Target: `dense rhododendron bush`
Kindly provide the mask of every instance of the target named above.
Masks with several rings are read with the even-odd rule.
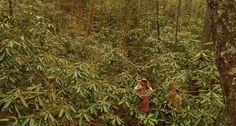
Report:
[[[9,15],[7,1],[0,1],[0,112],[0,125],[24,126],[71,125],[85,126],[94,125],[125,125],[129,126],[136,125],[155,126],[153,125],[190,126],[194,126],[211,125],[222,117],[222,109],[223,105],[217,70],[215,65],[213,50],[209,49],[201,50],[200,41],[201,29],[203,25],[203,20],[188,16],[183,16],[181,22],[182,26],[179,36],[179,42],[175,43],[175,37],[173,33],[175,29],[172,22],[170,10],[171,3],[164,11],[169,14],[160,17],[163,22],[161,30],[162,34],[159,39],[153,25],[155,21],[150,11],[144,13],[143,20],[141,20],[138,28],[133,27],[134,22],[130,22],[130,28],[125,28],[113,27],[111,22],[122,17],[119,11],[113,15],[112,9],[107,8],[104,10],[98,8],[99,15],[94,16],[95,24],[93,33],[89,35],[85,35],[85,31],[78,31],[78,24],[75,17],[60,10],[55,9],[55,5],[44,1],[24,2],[14,2],[14,16]],[[137,103],[144,97],[137,93],[131,93],[141,78],[146,78],[149,82],[152,89],[148,94],[150,105],[148,112],[144,112],[136,107]],[[58,22],[52,18],[57,16],[63,18],[63,28],[58,30]],[[173,93],[177,92],[170,87],[178,85],[178,93],[172,97]],[[119,3],[112,1],[119,6],[125,6],[124,2]],[[111,3],[107,2],[106,4],[116,9]],[[173,105],[179,98],[178,105]],[[112,19],[108,19],[109,15]]]

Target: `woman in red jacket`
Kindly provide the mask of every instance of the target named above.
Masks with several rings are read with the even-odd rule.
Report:
[[[142,80],[138,80],[138,84],[136,86],[133,91],[133,93],[139,93],[137,94],[141,95],[142,99],[142,101],[141,101],[137,104],[137,108],[141,111],[145,113],[148,113],[150,110],[150,99],[148,95],[148,92],[152,90],[151,85],[150,87],[149,81],[145,78],[140,79]]]

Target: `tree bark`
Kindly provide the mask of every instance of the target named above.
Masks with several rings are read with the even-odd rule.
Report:
[[[188,10],[187,14],[190,16],[191,16],[192,10],[192,0],[188,0],[188,8],[187,12]]]
[[[215,59],[218,70],[219,71],[220,79],[223,95],[225,106],[225,125],[228,126],[235,126],[236,124],[236,50],[235,52],[236,46],[236,35],[235,31],[236,27],[236,7],[232,4],[235,4],[235,2],[228,0],[210,0],[208,4],[208,7],[209,5],[211,10],[212,30],[212,38],[214,43],[215,55]]]
[[[91,35],[92,30],[93,26],[92,28],[93,24],[93,20],[94,8],[94,0],[90,0],[89,3],[89,12],[88,23],[87,32],[87,36]]]
[[[59,33],[61,29],[60,28],[60,18],[59,14],[56,14],[56,16],[54,18],[55,23],[56,33]],[[56,10],[59,11],[60,8],[59,4],[60,5],[59,1],[55,0],[53,0],[54,5]]]
[[[207,6],[207,9],[205,15],[204,23],[201,39],[201,46],[203,50],[206,49],[207,49],[210,47],[206,44],[210,41],[211,37],[211,21],[210,16],[211,12],[209,11],[211,11],[210,7],[211,6]],[[208,5],[209,5],[210,0],[206,0],[207,4]]]
[[[157,36],[159,40],[160,38],[160,27],[159,14],[159,0],[157,0],[156,3],[156,24]]]
[[[81,31],[83,29],[81,24],[81,20],[83,15],[83,4],[82,0],[78,0],[77,6],[79,7],[76,9],[76,15],[75,13],[76,19],[76,21],[78,26],[78,30]]]
[[[175,42],[178,43],[178,32],[180,32],[180,22],[181,8],[181,0],[178,0],[178,3],[176,11],[176,24],[175,37]]]
[[[9,8],[8,7],[9,11],[9,15],[12,17],[13,17],[13,5],[12,0],[8,0],[8,4]]]
[[[125,16],[124,14],[123,28],[126,29],[128,27],[130,19],[130,1],[128,0],[127,2],[126,0],[126,4],[124,10]]]
[[[139,0],[137,0],[136,3],[136,8],[134,12],[137,12],[133,14],[135,14],[135,16],[136,28],[140,28],[141,23],[139,22],[141,21],[140,16],[141,16],[140,13],[140,4]]]

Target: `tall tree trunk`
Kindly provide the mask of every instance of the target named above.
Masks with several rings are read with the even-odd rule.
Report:
[[[206,49],[210,47],[206,45],[208,44],[207,43],[210,41],[211,37],[211,21],[210,17],[211,11],[210,6],[208,6],[207,7],[205,15],[204,23],[201,39],[201,43],[202,49]],[[210,0],[206,0],[207,4],[208,5],[209,5]]]
[[[8,0],[8,5],[9,9],[8,7],[9,11],[9,14],[12,18],[13,16],[13,5],[12,0]]]
[[[89,3],[89,15],[88,19],[89,23],[88,21],[87,34],[87,36],[91,35],[92,30],[93,26],[92,28],[93,24],[93,20],[94,8],[94,3],[95,1],[94,0],[90,0]]]
[[[175,42],[178,43],[178,32],[180,32],[180,22],[181,8],[181,0],[178,0],[178,3],[176,11],[176,23],[175,36]]]
[[[187,14],[191,16],[192,10],[192,1],[194,0],[188,0],[188,8],[187,12],[188,10]]]
[[[77,6],[79,7],[76,9],[76,15],[75,13],[76,18],[77,26],[78,24],[78,29],[79,31],[83,29],[81,24],[81,20],[83,15],[83,4],[82,0],[78,0]]]
[[[212,36],[214,44],[216,64],[220,75],[220,80],[223,93],[224,97],[225,109],[225,116],[226,120],[225,125],[230,126],[235,126],[236,124],[236,50],[235,52],[236,46],[236,35],[235,31],[236,27],[236,7],[234,6],[235,2],[228,0],[209,0],[211,1],[208,3],[208,7],[209,5],[211,10],[212,30]]]
[[[58,12],[54,18],[55,23],[56,33],[59,33],[60,31],[60,19],[59,21],[60,17],[59,13]],[[56,10],[59,11],[60,9],[60,5],[59,1],[55,0],[53,0],[54,5]]]
[[[127,28],[128,24],[129,26],[130,16],[130,0],[129,0],[125,2],[127,3],[126,4],[124,10],[125,15],[124,16],[123,27],[124,29]]]
[[[160,38],[160,28],[159,15],[159,0],[156,0],[156,24],[157,36],[159,40]]]
[[[199,6],[197,6],[197,12],[198,18],[202,18],[203,16],[201,15],[204,15],[204,11],[200,11],[198,10],[203,10],[204,8],[204,3],[205,2],[201,1],[199,2]]]
[[[136,28],[139,28],[140,26],[140,15],[141,17],[140,12],[140,4],[139,0],[138,0],[136,4],[137,4],[136,10],[137,8],[137,14],[135,14],[136,16]]]

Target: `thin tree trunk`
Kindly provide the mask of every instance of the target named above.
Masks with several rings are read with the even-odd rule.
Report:
[[[91,35],[92,30],[93,26],[92,28],[93,24],[93,20],[94,8],[94,0],[90,0],[89,5],[89,15],[88,19],[89,23],[88,21],[87,34],[87,36]]]
[[[201,45],[203,50],[209,48],[209,46],[205,45],[210,41],[211,37],[211,22],[210,15],[211,11],[210,7],[211,6],[207,6],[207,8],[204,21],[203,32],[202,30]],[[208,5],[209,5],[209,2],[211,1],[207,0],[206,1]]]
[[[137,14],[135,14],[136,16],[136,28],[139,28],[140,26],[140,4],[139,0],[138,0],[136,4],[137,4],[136,10],[137,8]]]
[[[157,36],[159,40],[160,38],[160,28],[159,15],[159,0],[157,0],[156,3],[156,22],[157,20],[156,24]]]
[[[9,11],[9,15],[12,17],[13,17],[13,5],[12,0],[8,0]]]
[[[192,10],[192,0],[189,0],[188,3],[188,13],[187,14],[191,16]]]
[[[166,0],[162,2],[162,9],[165,10],[166,10],[166,9],[168,6],[169,1],[167,0]]]
[[[176,11],[176,23],[175,36],[175,42],[178,43],[178,32],[180,32],[180,22],[181,8],[181,0],[178,0],[178,3]]]
[[[212,30],[212,38],[214,43],[215,55],[216,64],[220,75],[220,80],[223,93],[223,95],[225,106],[225,125],[228,126],[235,126],[236,122],[236,68],[236,52],[229,49],[233,48],[236,49],[236,35],[234,30],[236,29],[236,8],[231,1],[223,1],[225,2],[214,0],[210,0],[208,4],[208,7],[209,5],[211,10]],[[216,13],[220,11],[223,13]]]
[[[124,18],[123,27],[124,29],[127,28],[128,24],[129,24],[130,16],[130,12],[129,3],[130,5],[129,0],[126,2],[126,5],[124,11],[125,15]]]
[[[198,9],[197,4],[198,6],[197,0],[194,0],[193,5],[192,12],[194,15],[194,17],[198,17],[196,15],[198,11]]]
[[[75,13],[74,5],[74,1],[72,0],[71,3],[71,9],[72,7],[71,12],[72,17]]]
[[[57,13],[55,17],[54,16],[55,26],[56,33],[59,33],[60,31],[60,22],[59,17],[60,19],[59,13]],[[59,1],[55,0],[53,0],[54,6],[55,4],[55,8],[58,12],[59,11],[59,7],[60,9],[59,5]]]
[[[81,21],[83,14],[83,4],[81,0],[78,0],[77,7],[78,5],[78,9],[76,9],[76,16],[75,14],[76,18],[77,22],[76,20],[78,26],[78,30],[81,31],[82,30]]]

